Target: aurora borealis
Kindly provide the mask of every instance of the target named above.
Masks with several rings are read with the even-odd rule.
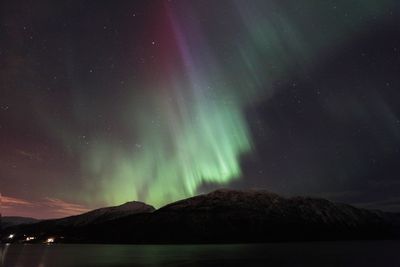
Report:
[[[397,207],[395,195],[400,189],[392,163],[399,159],[400,137],[398,118],[399,85],[397,76],[400,46],[396,38],[399,6],[394,0],[282,1],[265,0],[243,1],[146,1],[65,1],[61,4],[44,1],[36,5],[26,1],[1,3],[1,57],[0,130],[0,193],[15,200],[3,213],[36,216],[32,210],[45,206],[50,209],[35,217],[55,217],[60,215],[48,200],[60,200],[63,207],[72,207],[72,211],[139,200],[158,206],[219,187],[249,188],[264,188],[286,194],[311,194],[365,205],[390,202],[390,210]],[[389,194],[373,191],[374,183],[393,187]],[[381,181],[369,181],[369,174],[387,172]],[[31,204],[30,212],[14,203],[18,200]]]

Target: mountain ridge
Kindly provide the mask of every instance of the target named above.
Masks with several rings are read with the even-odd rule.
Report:
[[[74,226],[80,226],[92,223],[98,223],[113,219],[138,213],[152,212],[156,210],[154,207],[143,202],[137,201],[130,201],[120,205],[100,208],[92,210],[82,214],[70,216],[62,218],[49,220],[54,221],[60,224],[71,224]]]
[[[1,216],[0,221],[0,227],[4,227],[3,228],[17,225],[26,224],[30,224],[35,223],[40,221],[42,220],[30,217],[16,216]]]
[[[400,215],[373,210],[360,209],[347,204],[335,203],[322,198],[300,197],[285,197],[263,190],[251,190],[243,191],[222,189],[170,203],[156,210],[135,213],[106,220],[92,221],[85,224],[63,224],[52,221],[48,221],[7,229],[10,231],[37,236],[42,235],[39,239],[48,236],[64,236],[63,242],[88,243],[218,243],[324,240],[369,239],[387,239],[399,237]]]

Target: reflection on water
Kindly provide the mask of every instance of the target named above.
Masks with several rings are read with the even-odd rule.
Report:
[[[227,266],[345,266],[400,266],[400,241],[372,241],[370,242],[327,242],[293,243],[263,244],[217,245],[64,245],[60,244],[54,245],[2,245],[0,263],[5,267],[68,267],[143,266],[216,266],[220,267]]]

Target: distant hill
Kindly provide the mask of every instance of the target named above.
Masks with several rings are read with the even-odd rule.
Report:
[[[58,219],[54,219],[38,221],[31,221],[28,225],[10,224],[5,224],[3,228],[4,233],[15,234],[15,241],[26,235],[33,236],[47,235],[45,234],[54,232],[61,233],[65,233],[73,229],[78,229],[81,227],[102,223],[131,215],[142,213],[148,213],[153,212],[155,208],[142,202],[132,201],[118,206],[108,207],[97,209],[78,215]]]
[[[324,199],[303,197],[286,198],[266,191],[250,191],[218,190],[207,194],[197,196],[172,203],[152,212],[144,212],[101,221],[96,220],[82,224],[70,224],[60,227],[63,223],[43,222],[11,229],[21,234],[49,236],[64,236],[63,242],[125,243],[208,243],[251,242],[325,240],[365,239],[378,239],[397,238],[400,216],[396,214],[360,209],[349,205],[334,203]]]
[[[24,224],[30,224],[35,223],[40,221],[40,220],[33,218],[26,217],[10,216],[3,216],[5,217],[1,217],[1,226],[3,229],[10,226],[14,226]]]

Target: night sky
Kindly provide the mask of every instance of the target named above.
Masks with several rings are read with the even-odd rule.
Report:
[[[75,214],[94,208],[138,200],[160,207],[170,202],[223,187],[235,189],[264,189],[287,196],[300,195],[319,197],[367,208],[400,211],[400,2],[395,0],[329,0],[325,1],[253,0],[98,1],[9,1],[0,2],[0,192],[2,196],[2,214],[50,218]]]

